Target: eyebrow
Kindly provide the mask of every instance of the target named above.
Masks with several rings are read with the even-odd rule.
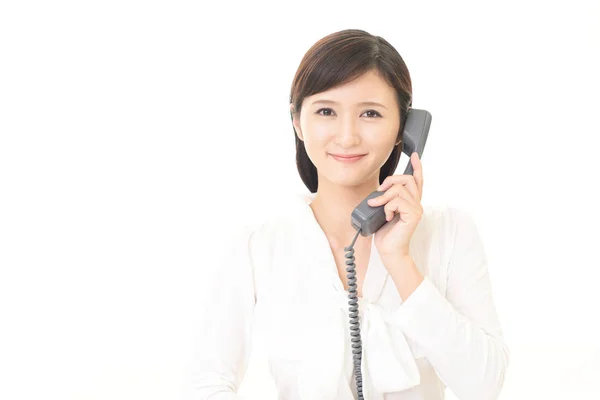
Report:
[[[357,104],[362,105],[364,105],[379,106],[384,108],[387,109],[387,107],[377,102],[369,101],[365,101],[367,102],[361,102]],[[313,105],[318,103],[331,104],[338,104],[337,102],[330,100],[317,100],[312,103]]]

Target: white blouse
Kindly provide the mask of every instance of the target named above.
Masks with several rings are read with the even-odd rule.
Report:
[[[327,239],[309,205],[315,195],[309,192],[292,196],[286,212],[239,231],[223,256],[217,280],[211,283],[211,291],[199,333],[195,336],[193,361],[189,366],[188,399],[234,400],[243,398],[237,392],[247,372],[251,353],[264,359],[280,400],[344,400],[357,398],[350,339],[348,293],[343,286]],[[410,254],[425,279],[411,295],[403,302],[372,241],[371,254],[359,301],[360,324],[363,353],[362,360],[363,392],[366,400],[443,400],[446,386],[461,400],[497,399],[503,384],[509,353],[494,305],[483,244],[474,221],[465,211],[447,206],[430,207],[423,205],[424,214],[411,239]]]

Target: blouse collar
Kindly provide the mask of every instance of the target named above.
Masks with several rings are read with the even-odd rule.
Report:
[[[347,298],[348,292],[344,290],[343,285],[339,277],[328,240],[317,220],[310,206],[317,193],[306,192],[295,194],[295,201],[300,212],[300,220],[304,222],[307,229],[309,239],[315,248],[324,251],[329,259],[332,266],[330,270],[334,275],[335,289],[343,294]],[[358,300],[374,303],[379,299],[389,275],[381,259],[373,240],[372,241],[369,262],[362,288],[363,296]],[[350,215],[348,219],[350,222]]]

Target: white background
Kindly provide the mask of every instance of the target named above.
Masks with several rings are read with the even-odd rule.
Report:
[[[321,37],[342,29],[357,28],[385,38],[401,53],[412,75],[415,108],[426,108],[434,116],[423,160],[425,182],[423,203],[448,203],[466,209],[475,217],[485,242],[496,302],[511,351],[511,361],[501,399],[600,398],[600,325],[598,183],[600,60],[600,6],[594,1],[434,2],[219,2],[159,2],[155,1],[49,2],[7,1],[0,5],[0,268],[0,399],[177,399],[192,336],[217,253],[228,233],[277,205],[279,194],[305,190],[296,170],[293,132],[288,109],[290,85],[299,62],[309,47]],[[403,171],[408,158],[403,155],[398,172]],[[248,388],[259,381],[245,381]]]

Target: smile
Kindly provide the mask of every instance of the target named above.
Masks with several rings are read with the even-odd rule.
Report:
[[[358,161],[362,159],[366,155],[362,155],[351,157],[343,157],[332,155],[331,155],[334,159],[340,162],[345,163],[353,163]]]

